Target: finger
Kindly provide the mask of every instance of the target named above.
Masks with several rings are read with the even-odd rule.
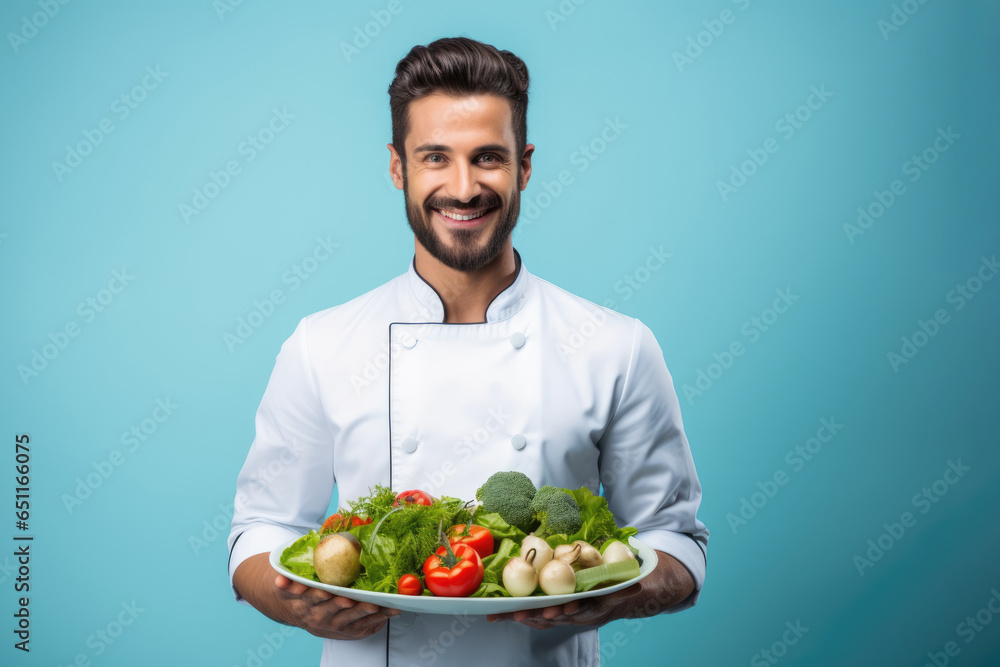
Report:
[[[542,618],[543,609],[533,609],[529,610],[515,611],[513,620],[520,622],[530,619],[538,619]]]
[[[322,589],[309,588],[302,594],[302,598],[311,604],[320,604],[326,602],[335,596],[331,593]]]
[[[581,603],[575,600],[570,602],[563,606],[563,613],[567,615],[575,614],[579,611],[581,607]]]
[[[341,596],[332,596],[332,602],[342,609],[349,609],[359,607],[367,613],[372,614],[379,611],[380,607],[374,604],[366,602],[361,602]]]
[[[372,622],[378,622],[389,618],[384,614],[380,614],[377,606],[366,603],[360,603],[347,608],[341,608],[335,604],[330,609],[335,610],[328,618],[328,622],[333,628],[345,631],[348,627],[357,622],[368,617],[377,615],[376,618],[357,627],[367,627]]]
[[[541,616],[546,619],[550,620],[556,618],[565,614],[565,605],[557,605],[553,606],[547,607],[542,610]]]
[[[278,575],[275,580],[276,587],[288,594],[294,596],[301,595],[307,591],[308,587],[303,584],[288,579],[281,575]]]

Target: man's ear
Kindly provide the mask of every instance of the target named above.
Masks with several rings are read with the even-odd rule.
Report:
[[[535,148],[534,144],[526,144],[524,153],[523,153],[520,164],[521,170],[521,181],[519,185],[521,191],[526,189],[531,173],[531,157]]]
[[[403,171],[402,161],[393,144],[389,143],[387,147],[390,153],[390,158],[389,171],[395,187],[399,190],[403,190]]]

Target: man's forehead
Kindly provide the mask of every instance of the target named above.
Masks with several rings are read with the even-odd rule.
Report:
[[[513,149],[514,139],[510,102],[504,98],[493,95],[474,95],[457,97],[441,93],[435,93],[412,101],[409,106],[410,129],[405,143],[412,146],[431,144],[457,145],[464,142],[479,144],[487,140],[494,143],[509,144]]]

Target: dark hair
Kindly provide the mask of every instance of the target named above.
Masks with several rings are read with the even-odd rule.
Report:
[[[394,78],[389,88],[392,128],[392,143],[401,158],[405,172],[406,158],[404,140],[410,129],[408,110],[410,102],[436,92],[457,96],[492,94],[508,99],[511,105],[513,127],[517,148],[515,159],[519,166],[526,144],[527,131],[526,124],[529,76],[525,63],[511,52],[498,50],[494,46],[464,37],[438,39],[426,46],[416,45],[397,65]]]

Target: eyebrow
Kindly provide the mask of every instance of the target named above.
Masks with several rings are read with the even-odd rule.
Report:
[[[511,152],[508,148],[500,144],[487,144],[475,148],[473,152],[477,153],[484,152],[494,152],[502,154],[505,157],[509,158]],[[418,147],[414,150],[415,153],[426,152],[451,152],[452,149],[448,146],[440,144],[425,144]]]

